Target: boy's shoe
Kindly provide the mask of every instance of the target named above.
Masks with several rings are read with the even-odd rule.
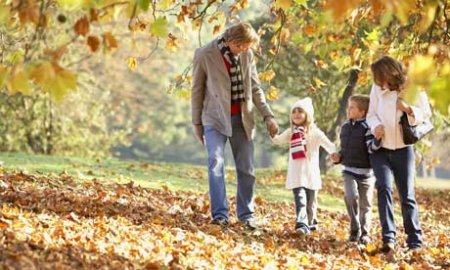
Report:
[[[394,252],[396,247],[396,243],[391,241],[390,241],[383,243],[383,244],[380,250],[380,251],[384,253],[390,253]]]
[[[315,219],[312,223],[312,224],[309,225],[309,230],[312,231],[316,231],[318,228],[318,223]]]
[[[306,235],[310,234],[310,230],[306,224],[301,223],[297,223],[295,228],[296,232],[302,235]]]
[[[364,245],[366,245],[371,242],[371,240],[369,236],[365,234],[361,236],[359,240],[360,243]]]
[[[357,242],[360,236],[360,231],[358,230],[352,230],[350,233],[350,235],[348,241],[351,242]]]
[[[408,247],[409,251],[416,252],[418,252],[422,250],[422,246],[419,244],[415,244],[413,245],[412,245]]]
[[[212,220],[214,221],[210,222],[215,225],[218,225],[222,227],[227,227],[229,223],[227,219],[223,217],[218,217]]]
[[[301,228],[297,228],[296,231],[298,233],[301,235],[309,235],[310,233],[309,229],[305,227],[299,227]]]
[[[248,231],[253,231],[257,230],[258,227],[257,226],[255,222],[256,221],[251,220],[247,220],[243,222],[244,224],[244,229]]]

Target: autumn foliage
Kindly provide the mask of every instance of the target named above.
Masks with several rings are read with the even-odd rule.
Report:
[[[182,269],[442,269],[450,266],[448,237],[450,200],[448,192],[439,191],[434,193],[418,189],[417,199],[419,203],[426,245],[421,252],[411,253],[401,246],[394,256],[389,257],[378,252],[380,229],[375,219],[373,231],[375,242],[364,248],[347,242],[349,221],[344,213],[319,210],[320,229],[307,237],[298,236],[293,229],[293,205],[289,203],[276,203],[257,198],[257,215],[261,229],[255,232],[245,232],[232,213],[230,228],[224,229],[210,224],[208,195],[191,192],[175,192],[165,188],[159,190],[142,188],[133,184],[102,183],[96,180],[81,182],[66,174],[56,175],[35,175],[13,172],[3,172],[0,178],[0,265],[2,269]],[[327,178],[324,192],[342,197],[342,188],[339,181]],[[404,234],[400,228],[399,233],[399,243],[404,243]],[[236,201],[232,197],[230,207],[234,209]],[[271,179],[282,179],[278,173]]]

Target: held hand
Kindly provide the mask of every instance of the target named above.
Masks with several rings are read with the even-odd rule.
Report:
[[[195,125],[193,127],[194,129],[194,133],[197,140],[203,145],[204,145],[204,135],[203,126],[201,125]]]
[[[340,161],[340,157],[341,158],[339,153],[335,152],[336,153],[332,153],[330,157],[332,162],[334,163],[338,163]]]
[[[396,105],[397,109],[404,112],[408,114],[411,114],[412,112],[412,110],[410,106],[401,98],[400,97],[397,101]]]
[[[267,117],[265,123],[266,123],[266,127],[269,134],[272,138],[277,134],[279,129],[278,125],[275,119],[271,117]]]
[[[384,127],[383,125],[378,125],[375,129],[375,135],[374,133],[375,138],[379,140],[383,137],[385,132]]]

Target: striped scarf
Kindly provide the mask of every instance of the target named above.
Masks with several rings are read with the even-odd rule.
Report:
[[[229,48],[226,44],[224,37],[218,38],[218,46],[220,51],[223,56],[230,64],[230,68],[231,90],[231,103],[239,103],[245,101],[243,83],[242,79],[241,70],[240,59],[232,54]]]
[[[305,158],[306,156],[307,149],[306,144],[306,140],[305,136],[306,136],[304,127],[300,126],[301,127],[295,127],[293,128],[293,132],[291,138],[290,145],[292,157],[293,160],[298,159]]]

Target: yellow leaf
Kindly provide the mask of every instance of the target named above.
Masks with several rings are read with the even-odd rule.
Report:
[[[240,0],[239,3],[239,4],[243,10],[244,9],[247,8],[249,6],[248,1],[249,0]]]
[[[58,3],[61,8],[72,11],[77,10],[79,10],[82,6],[81,7],[82,1],[76,0],[57,0]]]
[[[286,11],[292,6],[292,0],[276,0],[275,2],[275,6],[278,8],[280,8]]]
[[[272,70],[268,70],[264,72],[259,74],[259,78],[261,81],[265,81],[270,82],[275,76],[275,72]]]
[[[30,77],[34,80],[37,85],[46,90],[48,90],[51,86],[55,78],[55,72],[51,63],[49,62],[42,62],[34,67],[30,72]]]
[[[267,99],[271,101],[276,100],[279,98],[278,95],[278,89],[276,87],[272,86],[270,86],[267,96]]]
[[[360,85],[366,85],[368,82],[368,73],[366,72],[361,72],[360,74],[359,72],[358,79],[357,83]]]
[[[408,21],[409,13],[413,10],[414,10],[416,4],[415,1],[392,1],[393,5],[387,5],[387,7],[390,7],[394,9],[393,11],[394,11],[395,16],[399,19],[402,24],[406,24]]]
[[[127,60],[128,64],[128,68],[132,71],[136,69],[137,67],[137,60],[133,57],[129,57]]]
[[[368,243],[365,248],[366,250],[369,254],[374,252],[378,249],[377,248],[374,243]]]
[[[317,77],[313,76],[313,79],[317,87],[317,88],[321,88],[323,86],[327,85],[327,84],[323,82],[319,79]]]
[[[166,18],[164,17],[159,17],[161,18],[157,18],[150,26],[150,33],[155,36],[158,37],[166,37],[168,33],[168,23]]]
[[[166,48],[170,51],[174,52],[177,51],[178,48],[177,37],[176,37],[170,33],[169,33],[168,37],[166,41]]]
[[[435,2],[437,3],[428,3],[423,7],[423,11],[421,14],[421,18],[419,24],[419,29],[420,33],[424,33],[426,31],[433,21],[435,16],[436,10],[436,5],[439,3]]]
[[[329,65],[322,60],[314,60],[314,62],[317,68],[319,69],[324,68],[325,70],[328,66]]]
[[[431,254],[436,255],[440,254],[441,253],[440,249],[434,247],[430,249]],[[439,164],[439,162],[438,162],[434,164]]]
[[[164,10],[169,9],[171,5],[176,1],[174,0],[160,0],[158,3],[158,4],[162,10]]]
[[[408,102],[415,102],[417,95],[417,89],[415,90],[413,89],[420,87],[425,88],[436,78],[435,65],[434,61],[432,56],[424,55],[417,55],[409,62],[408,75],[409,80],[407,89],[405,91],[403,98]]]
[[[14,93],[20,92],[25,95],[31,95],[32,90],[30,85],[29,82],[29,77],[27,73],[22,69],[20,69],[13,73],[12,75],[7,83],[7,87],[11,94],[16,94]]]
[[[190,100],[191,96],[191,92],[192,93],[189,89],[181,89],[177,91],[176,94],[177,97],[182,99],[185,100]]]
[[[49,88],[50,94],[56,101],[61,101],[67,93],[71,90],[76,89],[76,75],[66,69],[64,69],[57,65],[53,65],[53,67],[55,71],[55,78],[53,82]]]
[[[0,25],[1,25],[7,22],[10,18],[10,9],[8,7],[1,5],[0,6]]]
[[[309,264],[310,262],[308,258],[309,257],[303,256],[302,256],[300,260],[301,264]]]
[[[325,8],[327,10],[331,10],[333,16],[336,21],[340,21],[346,18],[347,14],[354,9],[361,3],[366,1],[360,0],[348,0],[344,1],[327,1]]]
[[[413,267],[412,267],[408,264],[404,262],[403,261],[400,265],[399,270],[413,270]]]
[[[6,66],[0,65],[0,88],[2,88],[5,81],[7,77],[9,72],[7,68],[5,67]]]

